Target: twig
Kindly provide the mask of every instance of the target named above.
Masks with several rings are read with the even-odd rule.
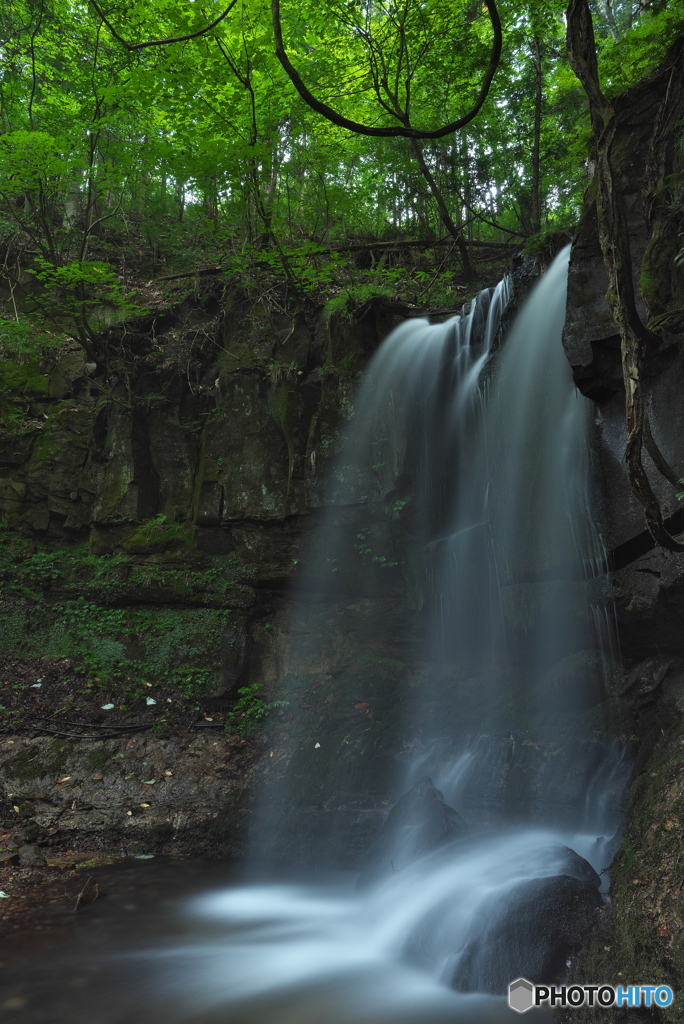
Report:
[[[64,720],[64,724],[85,727],[89,728],[109,730],[114,729],[118,731],[125,730],[136,730],[148,727],[154,723],[150,723],[146,726],[142,725],[106,725],[95,723],[87,723]]]
[[[113,738],[131,731],[143,731],[152,728],[150,724],[133,727],[129,726],[118,728],[112,726],[112,731],[105,733],[101,733],[98,738],[91,733],[81,734],[76,734],[60,730],[52,729],[36,725],[17,726],[13,726],[11,731],[29,731],[40,732],[55,736],[83,739],[103,738],[104,739]]]

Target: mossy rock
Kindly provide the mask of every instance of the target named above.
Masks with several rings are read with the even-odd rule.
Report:
[[[242,339],[231,339],[229,334],[225,340],[227,343],[221,353],[219,364],[220,368],[219,381],[222,382],[230,375],[241,370],[253,369],[258,365],[255,357],[247,342]]]
[[[67,754],[64,741],[55,739],[51,741],[47,750],[41,755],[40,750],[32,746],[25,748],[6,764],[6,772],[9,779],[15,779],[20,782],[26,782],[58,774],[63,770],[66,764]]]
[[[72,392],[74,381],[82,376],[87,358],[83,350],[78,349],[63,356],[50,370],[48,381],[48,388],[50,397],[62,399]]]
[[[47,397],[49,390],[49,377],[41,372],[38,361],[31,361],[24,363],[19,363],[0,360],[0,393],[5,393],[14,396],[20,396],[25,399]]]
[[[625,827],[619,851],[611,867],[610,906],[604,925],[591,939],[573,964],[570,980],[590,983],[599,979],[607,984],[630,983],[668,984],[678,993],[684,983],[684,931],[681,924],[684,914],[684,898],[681,881],[681,853],[684,840],[684,762],[681,718],[663,705],[660,723],[653,721],[651,734],[642,740],[643,760],[640,772],[631,787]],[[658,1019],[668,1024],[683,1024],[684,1010],[676,998],[672,1006],[658,1009]],[[627,1016],[613,1009],[601,1011],[608,1024],[621,1024]],[[583,1024],[595,1018],[595,1012],[583,1009],[575,1018]]]
[[[93,429],[94,413],[92,409],[77,406],[70,402],[64,402],[53,407],[33,447],[29,471],[34,477],[41,472],[41,467],[47,463],[53,467],[62,462],[71,470],[75,464],[80,468],[85,463],[85,455],[90,445]],[[75,482],[72,477],[68,482],[73,486]]]
[[[154,553],[184,546],[189,548],[193,546],[196,527],[190,523],[177,523],[169,522],[166,516],[160,515],[144,522],[133,529],[123,545],[125,551],[132,554]]]

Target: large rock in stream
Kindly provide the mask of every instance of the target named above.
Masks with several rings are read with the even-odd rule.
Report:
[[[511,981],[521,976],[537,984],[553,984],[559,981],[566,969],[567,956],[579,948],[596,922],[602,899],[594,883],[565,875],[559,875],[524,881],[516,886],[504,900],[499,895],[484,908],[482,918],[486,923],[481,933],[466,946],[457,964],[452,981],[453,987],[460,991],[505,994]]]
[[[368,861],[358,879],[357,887],[363,889],[405,867],[423,854],[445,843],[465,836],[469,831],[468,825],[455,809],[446,804],[442,793],[434,787],[431,779],[426,776],[418,781],[392,808],[376,842],[370,852]]]

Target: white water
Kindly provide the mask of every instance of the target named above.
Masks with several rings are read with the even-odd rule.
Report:
[[[203,896],[187,906],[187,942],[155,953],[154,975],[168,1020],[227,1021],[249,1024],[413,1024],[459,1020],[495,1023],[513,1018],[502,996],[453,992],[448,986],[465,946],[487,927],[488,907],[501,906],[521,882],[567,873],[561,844],[584,856],[599,873],[607,868],[620,818],[620,801],[629,771],[624,748],[595,717],[584,727],[582,715],[596,707],[610,662],[609,631],[591,626],[609,620],[582,572],[602,559],[589,498],[587,450],[588,403],[575,391],[559,339],[564,318],[567,253],[563,253],[538,288],[490,370],[491,346],[508,285],[498,288],[478,338],[473,336],[474,315],[435,328],[423,321],[406,323],[386,342],[374,360],[361,389],[348,445],[333,474],[329,501],[350,504],[368,497],[369,463],[387,491],[408,463],[424,513],[422,543],[429,574],[427,649],[434,666],[434,707],[422,692],[424,740],[405,767],[398,795],[426,773],[475,831],[467,839],[418,855],[372,890],[358,893],[351,875],[297,884],[250,884]],[[456,704],[475,690],[476,705],[465,725],[443,726],[439,690],[453,676]],[[513,800],[511,778],[522,744],[538,759]],[[589,652],[584,669],[560,686],[553,670],[566,656]],[[326,549],[325,562],[344,557],[343,549]]]

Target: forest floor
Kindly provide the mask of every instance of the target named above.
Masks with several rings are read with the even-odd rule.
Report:
[[[225,729],[226,720],[235,701],[219,697],[189,695],[167,678],[158,685],[146,682],[132,690],[128,680],[110,676],[106,681],[79,668],[68,658],[41,659],[0,656],[0,732],[5,728],[13,732],[22,731],[36,734],[85,738],[103,738],[115,734],[151,729],[154,735],[163,736],[193,728]]]

